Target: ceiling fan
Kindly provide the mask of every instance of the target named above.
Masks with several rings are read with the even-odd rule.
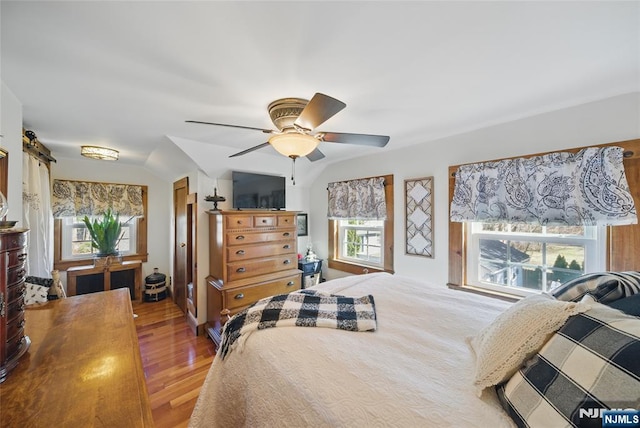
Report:
[[[189,120],[185,122],[256,130],[268,134],[272,134],[266,142],[231,155],[230,157],[240,156],[262,148],[271,145],[280,153],[293,159],[295,168],[295,160],[299,157],[305,156],[311,161],[316,161],[326,157],[317,147],[321,142],[362,145],[378,147],[384,147],[389,141],[389,136],[362,134],[315,131],[317,127],[346,107],[346,104],[336,99],[321,93],[317,93],[309,100],[298,98],[284,98],[276,100],[268,105],[268,112],[277,130],[237,125]],[[295,181],[292,173],[292,180]]]

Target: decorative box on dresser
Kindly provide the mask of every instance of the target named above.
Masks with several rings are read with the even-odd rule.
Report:
[[[259,299],[273,295],[287,293],[300,289],[301,285],[301,272],[297,267],[297,242],[296,213],[285,211],[209,211],[209,277],[207,277],[207,317],[206,332],[216,345],[220,344],[222,327],[229,317],[239,312]]]
[[[10,371],[15,368],[20,358],[28,349],[30,345],[30,338],[24,334],[25,318],[25,304],[24,300],[26,287],[25,283],[26,271],[25,265],[27,256],[26,249],[29,230],[23,229],[0,230],[0,384],[6,379]]]

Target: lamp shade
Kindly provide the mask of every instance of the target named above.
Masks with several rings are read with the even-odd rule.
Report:
[[[81,155],[87,157],[95,159],[104,160],[118,160],[119,152],[116,150],[108,148],[96,146],[81,146]]]
[[[290,133],[278,134],[272,136],[269,140],[269,142],[275,149],[277,151],[283,155],[295,158],[305,156],[312,152],[317,146],[319,144],[319,140],[312,136],[305,134],[294,132]]]

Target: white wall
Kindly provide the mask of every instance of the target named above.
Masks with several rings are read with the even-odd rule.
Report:
[[[148,239],[147,243],[148,255],[148,261],[142,265],[143,277],[152,273],[155,266],[162,273],[169,274],[172,265],[170,239],[172,227],[172,182],[160,180],[157,176],[150,173],[147,169],[122,163],[87,159],[76,160],[78,159],[57,158],[57,163],[52,163],[51,174],[53,179],[62,179],[144,185],[148,186],[148,210],[147,229]],[[66,275],[62,275],[62,279],[66,281]]]
[[[419,145],[331,165],[320,175],[311,188],[310,228],[316,251],[324,260],[327,256],[327,186],[328,182],[388,174],[394,174],[394,265],[396,274],[433,280],[443,285],[448,281],[448,167],[452,165],[619,141],[640,138],[640,93],[633,93],[561,110],[462,134]],[[404,218],[404,179],[434,176],[434,259],[405,255]],[[338,271],[326,270],[325,274],[329,279],[343,275]],[[392,135],[390,146],[394,147]]]
[[[20,102],[5,84],[0,81],[0,133],[3,137],[0,140],[0,146],[4,149],[8,151],[9,155],[8,185],[7,198],[9,209],[7,216],[7,220],[14,220],[19,221],[18,226],[22,226],[22,106]]]

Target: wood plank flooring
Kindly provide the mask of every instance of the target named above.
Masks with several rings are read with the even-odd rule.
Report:
[[[213,342],[204,335],[194,336],[187,324],[183,314],[170,297],[158,302],[133,302],[133,310],[138,316],[135,321],[146,380],[155,426],[161,428],[186,427],[200,390],[215,354]]]

